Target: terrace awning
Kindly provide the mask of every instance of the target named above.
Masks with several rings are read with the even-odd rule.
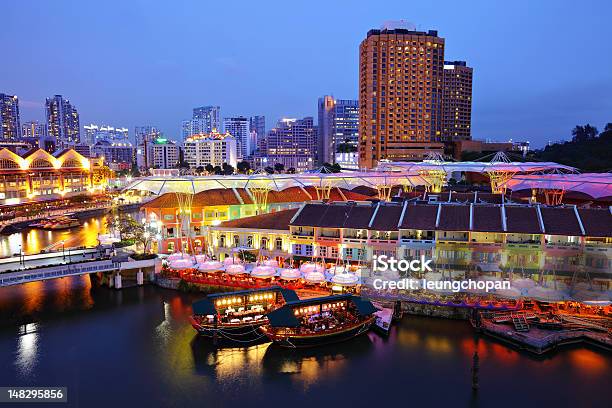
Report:
[[[596,199],[606,197],[612,196],[612,173],[584,173],[582,174],[558,174],[518,175],[513,177],[504,183],[505,187],[511,190],[516,191],[528,189],[555,190],[571,191],[584,193]]]

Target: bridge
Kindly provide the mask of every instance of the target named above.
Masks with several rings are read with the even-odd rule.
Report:
[[[144,280],[143,270],[154,271],[161,266],[161,261],[156,259],[137,261],[130,260],[118,262],[112,259],[102,260],[86,261],[75,263],[69,263],[44,267],[36,267],[29,269],[0,273],[0,287],[10,286],[25,283],[93,273],[104,273],[111,274],[113,278],[109,278],[109,287],[122,288],[122,281],[121,272],[137,270],[136,275],[138,284],[142,284]]]

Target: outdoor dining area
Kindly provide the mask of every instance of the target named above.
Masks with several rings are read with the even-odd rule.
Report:
[[[218,261],[207,255],[192,255],[178,252],[168,255],[163,262],[162,273],[166,278],[180,279],[193,284],[251,289],[277,285],[290,289],[304,289],[326,293],[359,293],[361,285],[360,267],[352,265],[327,264],[322,260],[314,260],[299,262],[292,259],[278,259],[262,256],[258,256],[254,262],[245,262],[239,254],[230,256],[222,261]]]

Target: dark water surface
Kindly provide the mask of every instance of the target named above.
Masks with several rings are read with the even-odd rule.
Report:
[[[279,349],[266,344],[249,348],[215,350],[209,342],[196,336],[187,319],[194,296],[149,286],[115,291],[104,288],[92,288],[88,277],[73,277],[0,289],[0,386],[68,386],[69,407],[213,407],[236,406],[323,407],[388,406],[407,407],[522,406],[591,407],[611,405],[612,361],[610,354],[585,348],[568,348],[540,360],[487,339],[476,339],[468,322],[408,316],[394,328],[389,339],[383,339],[374,333],[345,343],[303,351]],[[471,364],[475,348],[480,354],[480,391],[475,396],[471,389]]]

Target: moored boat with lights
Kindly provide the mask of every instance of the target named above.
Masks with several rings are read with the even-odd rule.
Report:
[[[271,341],[280,346],[294,348],[309,347],[344,341],[360,335],[368,331],[375,319],[374,314],[377,310],[370,301],[348,294],[339,295],[292,301],[271,312],[267,316],[268,323],[259,328]]]
[[[190,318],[190,322],[199,334],[219,340],[242,343],[254,341],[264,337],[257,329],[268,322],[266,315],[287,303],[299,300],[295,292],[278,286],[272,287],[222,293],[212,294],[201,300],[194,302],[192,306],[193,314]]]

